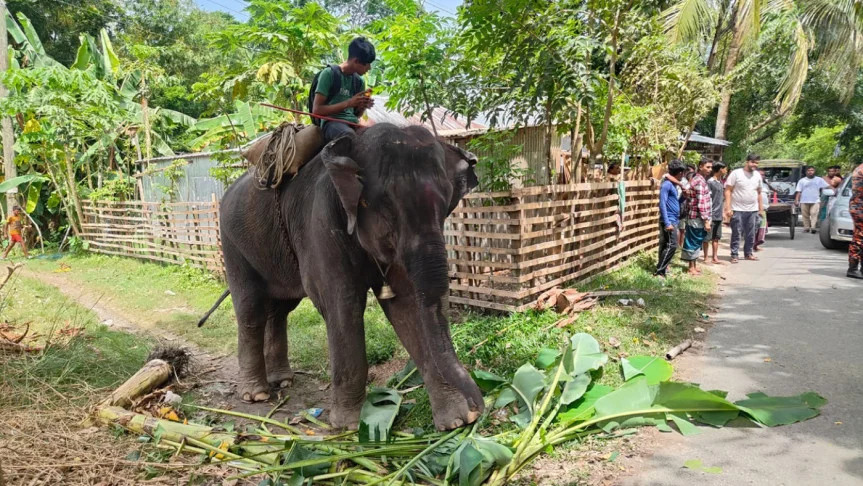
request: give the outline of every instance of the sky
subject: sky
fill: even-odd
[[[239,20],[245,20],[249,17],[244,11],[246,4],[245,0],[195,0],[198,5],[203,9],[209,11],[221,11],[229,13]],[[425,3],[429,10],[433,10],[444,16],[454,16],[457,7],[463,3],[462,0],[425,0]]]

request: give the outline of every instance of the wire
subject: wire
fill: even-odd
[[[425,3],[434,7],[438,10],[442,12],[447,13],[454,16],[457,16],[457,14],[441,6],[431,2],[432,1],[424,0],[424,4]]]
[[[222,8],[230,12],[246,17],[246,20],[250,17],[248,13],[244,12],[241,12],[213,0],[204,0],[212,4]],[[200,1],[202,0],[197,0]]]

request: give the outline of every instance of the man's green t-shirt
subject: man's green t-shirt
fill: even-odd
[[[355,93],[350,92],[353,85],[353,75],[341,74],[341,89],[326,105],[338,104],[351,98]],[[329,91],[333,81],[333,70],[328,67],[323,69],[319,76],[316,88],[316,94],[320,94],[327,98]],[[359,123],[359,120],[354,111],[354,108],[349,107],[338,113],[328,116],[339,119],[354,123]],[[361,91],[365,89],[364,79],[360,78]],[[321,127],[325,125],[327,120],[322,120]]]

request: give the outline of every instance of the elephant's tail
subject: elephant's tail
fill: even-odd
[[[216,310],[221,304],[228,296],[230,294],[230,290],[226,289],[223,293],[217,300],[213,306],[208,310],[198,322],[197,326],[200,327],[205,323],[212,313],[216,311]]]

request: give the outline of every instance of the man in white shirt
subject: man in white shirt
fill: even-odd
[[[816,228],[820,206],[820,197],[821,189],[833,187],[823,177],[815,177],[816,171],[814,167],[810,166],[806,168],[806,177],[799,180],[796,188],[795,203],[801,210],[804,228],[804,232],[809,233],[817,233]]]
[[[741,234],[744,240],[744,256],[746,260],[759,260],[753,253],[758,223],[758,215],[763,209],[761,194],[762,190],[762,178],[757,169],[761,157],[755,154],[748,154],[743,167],[732,171],[726,182],[725,193],[725,216],[731,218],[731,262],[736,264],[739,260],[739,250]]]

